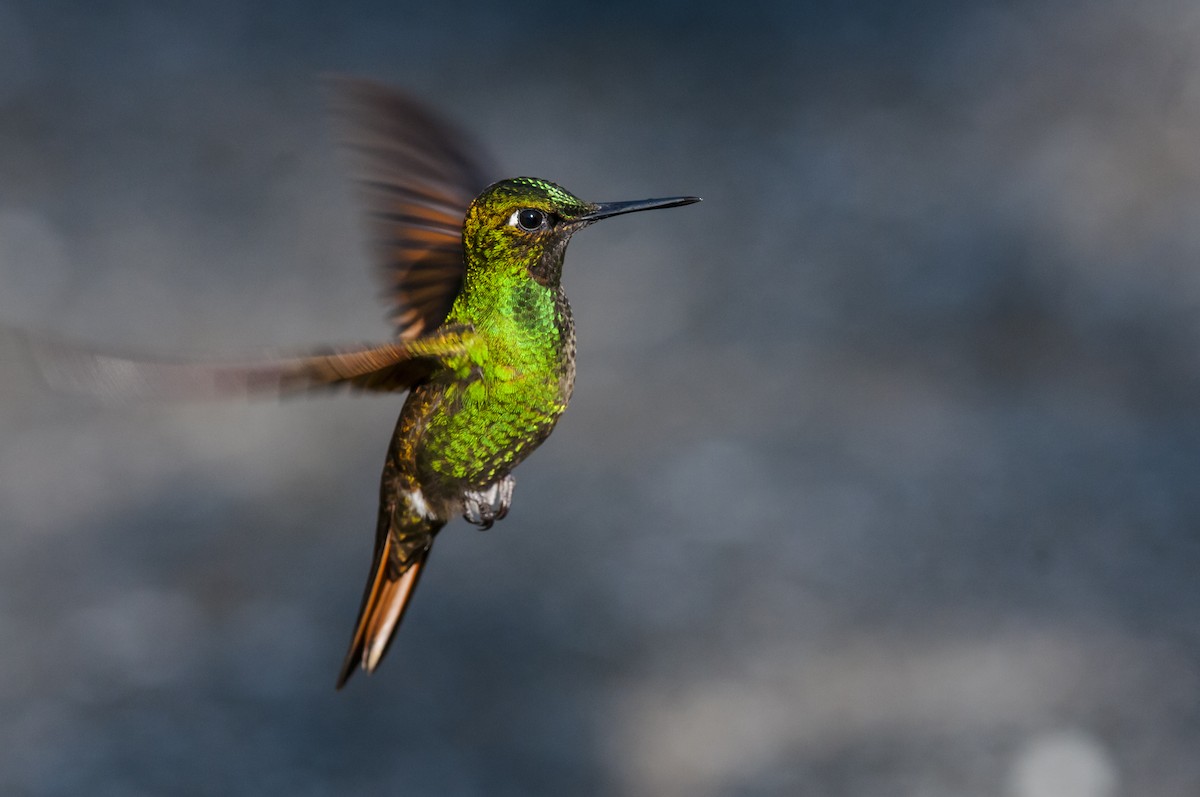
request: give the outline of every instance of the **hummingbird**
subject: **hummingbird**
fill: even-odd
[[[130,358],[30,336],[26,338],[44,378],[53,386],[117,399],[226,397],[252,394],[286,396],[338,387],[373,393],[407,393],[384,462],[372,563],[348,651],[336,681],[339,690],[358,669],[374,673],[390,647],[442,527],[458,516],[485,530],[508,514],[514,491],[513,470],[549,436],[572,397],[576,368],[576,330],[562,282],[564,255],[573,234],[597,221],[628,213],[687,205],[701,200],[688,196],[616,202],[586,202],[549,180],[527,177],[492,180],[496,172],[478,146],[456,127],[407,94],[370,81],[344,78],[332,82],[333,110],[339,119],[365,208],[374,259],[383,279],[395,337],[383,343],[320,349],[253,362],[211,363]]]

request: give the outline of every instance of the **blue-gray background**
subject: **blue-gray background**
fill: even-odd
[[[487,535],[457,523],[442,534],[418,598],[382,671],[332,691],[372,549],[378,471],[400,399],[103,408],[40,392],[14,371],[0,386],[0,786],[3,794],[876,795],[1083,797],[1190,795],[1200,788],[1200,356],[1200,10],[1191,2],[728,3],[481,4],[397,3],[0,3],[0,320],[137,350],[218,355],[387,335],[315,78],[323,72],[360,73],[406,86],[472,129],[513,173],[545,176],[593,200],[699,193],[704,205],[605,222],[572,243],[565,277],[579,324],[581,370],[572,408],[549,443],[520,469],[514,512]]]

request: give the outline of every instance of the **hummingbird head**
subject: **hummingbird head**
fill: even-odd
[[[464,242],[469,272],[478,269],[522,272],[544,286],[556,286],[560,280],[563,260],[567,245],[573,233],[598,220],[630,212],[684,205],[700,201],[699,197],[677,197],[626,202],[590,203],[581,200],[554,183],[536,178],[520,177],[500,181],[488,187],[472,203],[464,222]]]

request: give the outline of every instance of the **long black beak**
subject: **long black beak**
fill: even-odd
[[[618,215],[647,210],[682,206],[700,202],[701,197],[672,197],[619,202],[600,203],[592,206],[593,210],[577,218],[573,221],[588,223]]]

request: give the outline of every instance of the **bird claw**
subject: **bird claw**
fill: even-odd
[[[510,474],[483,490],[466,492],[464,496],[463,509],[463,516],[466,521],[479,527],[482,532],[490,529],[496,520],[502,519],[507,515],[515,486],[515,480]]]

